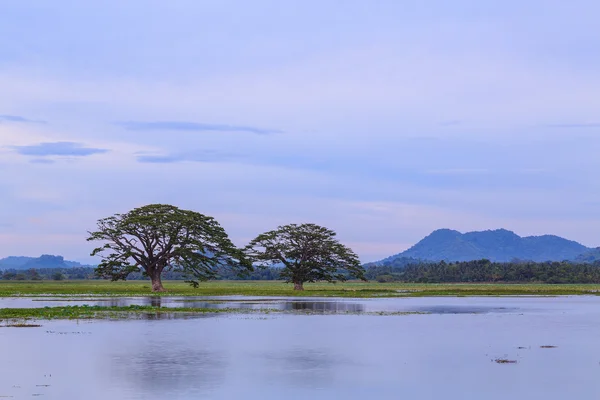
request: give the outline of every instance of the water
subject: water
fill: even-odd
[[[279,299],[271,301],[252,299],[253,306],[279,304],[282,309],[293,309],[293,302],[316,308],[317,314],[221,314],[189,319],[108,321],[51,321],[38,328],[0,328],[0,395],[20,399],[40,395],[46,399],[285,399],[400,399],[532,399],[598,398],[600,394],[600,299],[596,297],[563,297],[559,298],[435,298],[344,300]],[[380,316],[360,313],[428,308],[433,314]],[[517,360],[517,364],[496,364],[495,358]],[[175,306],[183,299],[164,299],[162,305]],[[225,302],[249,303],[243,298],[227,298]],[[340,304],[348,305],[357,313],[347,314]],[[14,300],[1,299],[0,307],[10,306]],[[320,314],[324,310],[339,310],[340,314]],[[541,349],[545,345],[558,346],[551,349]],[[190,303],[208,301],[193,298]],[[121,299],[125,302],[143,300]]]
[[[477,304],[457,298],[447,298],[442,302],[435,298],[371,299],[341,299],[306,297],[307,298],[289,297],[216,296],[196,297],[125,297],[119,298],[107,297],[71,298],[67,299],[63,297],[25,298],[0,298],[0,308],[31,308],[85,305],[110,306],[150,305],[155,307],[176,308],[180,307],[216,309],[233,308],[238,309],[292,311],[309,311],[313,313],[358,313],[393,312],[462,313],[504,312],[517,310],[520,305],[518,298],[511,300],[506,300],[502,306],[492,300],[479,299]]]

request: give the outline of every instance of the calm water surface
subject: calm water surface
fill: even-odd
[[[600,396],[600,297],[524,298],[458,298],[354,299],[275,299],[229,298],[162,299],[161,306],[233,307],[276,308],[284,310],[314,310],[316,314],[225,314],[187,319],[110,321],[44,321],[41,328],[0,328],[0,395],[23,399],[38,395],[46,399],[327,399],[401,399],[592,399]],[[48,305],[31,299],[0,299],[0,307]],[[433,314],[380,316],[364,314],[373,311],[412,311],[428,311]],[[110,299],[121,304],[145,304],[151,299]],[[517,364],[498,364],[492,361],[497,358],[516,360]],[[53,307],[62,303],[45,300]],[[558,346],[550,349],[541,349],[545,345]],[[81,302],[92,305],[96,299]]]

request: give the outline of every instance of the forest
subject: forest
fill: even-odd
[[[368,267],[366,275],[368,279],[383,282],[431,283],[518,283],[600,283],[600,262],[591,263],[555,262],[541,262],[515,261],[507,263],[492,262],[483,258],[482,260],[449,263],[443,262],[419,262],[404,264],[388,264]]]
[[[380,265],[366,265],[365,277],[371,281],[383,282],[424,283],[578,283],[600,283],[600,263],[546,262],[540,263],[517,260],[509,263],[496,263],[485,259],[465,262],[422,262],[408,258]],[[9,269],[0,272],[0,280],[77,280],[100,279],[95,273],[95,269],[91,267],[74,267],[72,268],[46,268],[22,270]],[[279,280],[281,268],[273,267],[263,267],[239,276],[227,269],[219,270],[218,279],[223,280]],[[182,272],[165,271],[164,280],[185,280],[186,278]],[[128,280],[144,280],[148,279],[141,271],[128,275]]]

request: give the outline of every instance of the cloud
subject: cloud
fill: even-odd
[[[30,163],[37,164],[54,164],[55,162],[54,160],[41,158],[38,158],[30,160]]]
[[[165,163],[175,163],[180,162],[187,161],[185,157],[178,156],[172,155],[137,155],[137,161],[141,163],[158,163],[156,164]]]
[[[165,164],[187,162],[212,162],[229,161],[239,157],[235,155],[217,152],[215,151],[206,150],[201,151],[171,154],[156,154],[138,153],[136,158],[139,163],[155,163],[159,164],[163,163]]]
[[[118,125],[128,130],[137,131],[156,131],[160,130],[179,131],[196,131],[201,132],[205,131],[232,132],[245,132],[263,135],[268,134],[283,133],[279,130],[265,129],[256,127],[232,125],[199,123],[180,121],[158,121],[154,122],[134,121],[128,121],[126,122],[119,122]]]
[[[563,123],[561,124],[552,124],[546,125],[547,127],[556,128],[600,128],[600,123]]]
[[[479,168],[448,168],[446,169],[433,169],[425,171],[426,174],[442,175],[446,175],[446,174],[450,175],[475,174],[489,174],[491,171],[487,169]]]
[[[8,122],[29,123],[41,123],[45,125],[46,121],[40,120],[34,120],[26,118],[21,116],[9,115],[0,115],[0,122],[4,122],[4,121]]]
[[[48,156],[88,156],[96,154],[100,154],[108,152],[110,150],[98,148],[86,147],[80,143],[68,142],[48,142],[46,143],[41,143],[36,145],[22,146],[13,146],[13,149],[19,154],[27,156],[45,157]]]

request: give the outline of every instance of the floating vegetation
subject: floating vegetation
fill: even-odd
[[[39,327],[43,326],[39,324],[27,323],[9,323],[11,324],[1,325],[4,327],[24,328],[29,328]]]
[[[0,309],[0,321],[4,320],[8,320],[8,324],[15,324],[14,320],[18,319],[22,320],[33,319],[49,320],[54,319],[125,319],[138,317],[141,318],[153,316],[155,317],[175,315],[190,316],[202,314],[235,313],[243,314],[252,313],[263,313],[273,311],[269,309],[265,310],[240,309],[226,308],[219,309],[209,308],[163,308],[159,307],[134,305],[121,307],[116,307],[92,306],[84,305],[82,306],[46,307],[42,308],[8,308]]]
[[[499,359],[492,360],[496,363],[501,364],[516,364],[517,362],[517,360],[513,360],[501,358],[497,358]]]
[[[191,318],[195,316],[222,314],[252,314],[262,316],[273,314],[311,315],[356,315],[389,316],[424,315],[431,312],[413,311],[383,311],[375,312],[324,310],[283,310],[264,308],[251,309],[247,308],[202,308],[180,307],[163,307],[135,305],[125,306],[95,306],[84,305],[80,306],[69,306],[34,308],[8,308],[0,309],[0,323],[5,322],[2,326],[27,327],[37,327],[42,326],[26,321],[35,320],[78,319],[150,319]],[[45,331],[50,334],[89,334],[89,332],[67,332]]]

